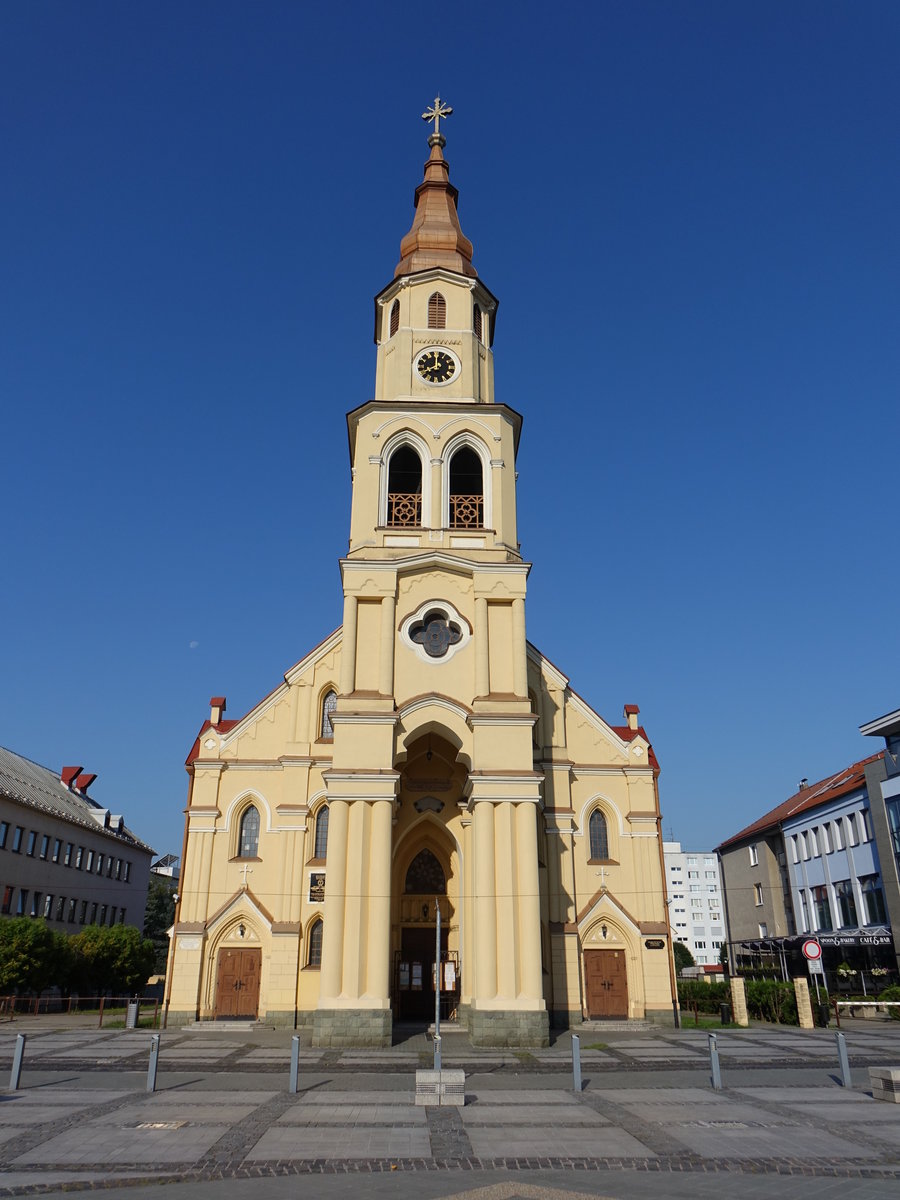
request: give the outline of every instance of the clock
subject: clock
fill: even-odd
[[[416,362],[416,368],[421,378],[428,383],[437,384],[444,384],[450,382],[457,370],[457,364],[455,358],[447,351],[437,348],[429,348],[420,354]]]

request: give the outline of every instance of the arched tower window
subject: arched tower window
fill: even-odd
[[[392,305],[390,312],[389,323],[389,336],[393,336],[397,333],[399,326],[400,309],[399,300],[395,300]]]
[[[403,444],[397,448],[391,456],[388,471],[388,484],[387,525],[395,527],[419,527],[422,522],[422,463],[418,453],[409,444]]]
[[[329,811],[327,805],[323,805],[319,811],[316,819],[314,843],[314,859],[326,860]]]
[[[260,824],[259,812],[252,804],[245,811],[241,818],[239,830],[238,858],[256,858],[258,853],[258,847]]]
[[[429,298],[428,303],[428,329],[446,329],[446,301],[442,294],[438,292],[433,292]]]
[[[446,894],[446,882],[445,875],[440,863],[431,850],[423,849],[415,857],[410,864],[406,874],[405,889],[406,894],[433,895],[441,895]]]
[[[332,719],[332,714],[336,711],[337,703],[337,694],[332,688],[325,693],[322,703],[322,713],[320,729],[320,738],[324,740],[333,740],[334,736],[334,729]]]
[[[317,918],[309,928],[308,936],[307,963],[308,966],[317,968],[321,967],[323,935],[323,921]]]
[[[451,528],[482,528],[484,523],[484,492],[482,463],[478,454],[470,446],[462,446],[454,454],[450,462],[449,473],[449,524]]]
[[[473,312],[473,328],[475,335],[479,341],[483,341],[483,324],[482,311],[479,305],[475,304]]]
[[[601,860],[609,858],[609,847],[607,823],[604,814],[599,810],[595,810],[591,815],[589,823],[590,856],[592,860]]]

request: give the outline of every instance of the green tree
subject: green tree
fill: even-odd
[[[144,938],[133,926],[117,925],[108,928],[92,924],[71,939],[74,956],[74,974],[81,990],[90,993],[111,992],[118,995],[132,994],[142,989],[153,970],[156,952],[152,941]]]
[[[69,938],[50,929],[42,919],[17,917],[0,919],[0,993],[6,994],[17,991],[40,992],[52,985],[64,987],[68,981],[71,963]]]
[[[686,967],[692,967],[696,965],[693,956],[687,946],[680,941],[676,940],[673,944],[673,951],[676,970],[679,972]]]
[[[167,883],[151,875],[144,921],[144,935],[154,943],[156,955],[154,966],[155,973],[160,974],[165,973],[167,956],[169,947],[168,930],[174,922],[175,904],[175,893]]]

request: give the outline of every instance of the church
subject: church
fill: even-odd
[[[343,593],[342,624],[291,668],[273,690],[241,719],[226,718],[225,697],[215,697],[186,763],[190,782],[180,892],[171,939],[165,999],[167,1025],[244,1018],[290,1027],[311,1026],[314,1046],[390,1046],[394,1023],[428,1022],[436,1012],[465,1029],[476,1046],[546,1046],[549,1029],[604,1018],[673,1022],[675,987],[666,901],[656,759],[635,705],[625,704],[622,724],[609,725],[571,688],[568,677],[526,639],[526,586],[531,565],[521,557],[516,512],[516,458],[523,418],[495,395],[493,349],[498,301],[475,271],[472,245],[461,229],[440,126],[451,110],[438,100],[427,110],[429,154],[392,280],[375,297],[376,363],[374,397],[347,414],[353,490],[349,549],[340,563]]]

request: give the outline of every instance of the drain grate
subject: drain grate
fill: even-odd
[[[185,1119],[181,1121],[155,1122],[142,1122],[137,1124],[134,1128],[145,1130],[177,1130],[189,1124]]]

